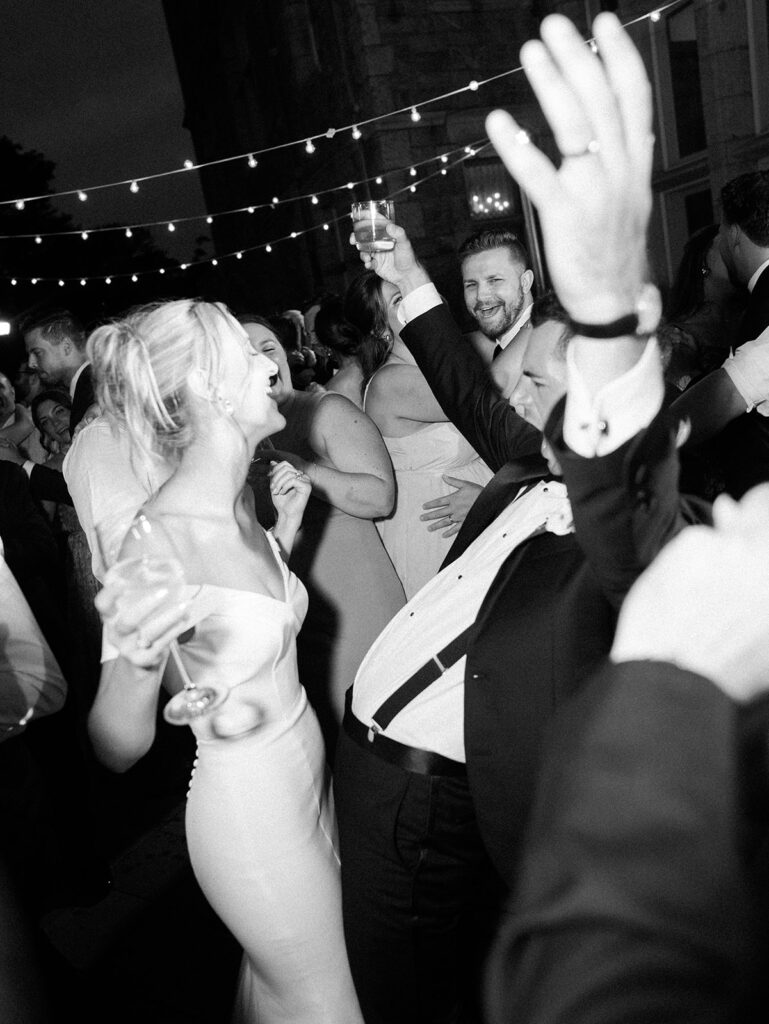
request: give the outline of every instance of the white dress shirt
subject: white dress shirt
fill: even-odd
[[[745,342],[724,362],[723,368],[746,403],[748,412],[755,408],[757,412],[764,416],[769,416],[769,327],[755,339]]]
[[[357,672],[352,693],[352,712],[358,720],[370,726],[374,713],[413,673],[440,651],[476,619],[485,596],[504,561],[515,548],[539,528],[558,534],[572,533],[572,514],[563,483],[541,482],[512,501],[460,557],[436,575],[401,609],[373,644]],[[588,457],[609,454],[650,423],[661,407],[664,392],[656,340],[651,338],[642,357],[628,373],[607,385],[591,398],[567,349],[569,391],[564,428],[564,440],[573,450]],[[464,673],[466,657],[462,657],[397,715],[383,732],[390,738],[411,747],[427,750],[464,763]],[[405,296],[397,311],[404,324],[442,302],[433,284],[426,284]]]

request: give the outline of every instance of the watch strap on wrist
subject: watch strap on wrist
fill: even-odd
[[[598,324],[587,323],[570,318],[569,322],[572,332],[578,336],[599,339],[611,339],[635,335],[640,338],[648,337],[655,331],[661,318],[661,297],[658,289],[653,284],[645,284],[641,290],[634,310],[608,323]]]

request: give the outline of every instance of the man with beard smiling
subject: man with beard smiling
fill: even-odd
[[[526,249],[512,231],[486,228],[479,231],[467,238],[459,250],[466,307],[483,334],[496,343],[492,359],[509,349],[506,359],[506,375],[515,385],[520,374],[528,331],[521,331],[528,324],[533,300],[532,289],[534,279]]]

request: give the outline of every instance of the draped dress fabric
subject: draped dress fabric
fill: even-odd
[[[457,429],[449,421],[425,425],[403,437],[382,436],[391,457],[396,479],[397,493],[395,508],[389,517],[375,521],[382,540],[409,599],[437,573],[454,539],[442,537],[444,530],[428,531],[429,521],[420,520],[425,502],[449,494],[453,488],[442,479],[444,474],[484,486],[493,476],[491,470]]]
[[[359,665],[373,642],[405,603],[403,589],[372,520],[353,516],[311,495],[288,563],[309,591],[309,609],[297,642],[301,678],[320,721],[331,758],[344,704],[344,694],[352,684]],[[274,446],[314,462],[316,456],[309,444],[311,425],[319,403],[328,397],[322,394],[304,396],[290,408],[285,429],[269,439]],[[253,487],[268,498],[268,480],[251,477]],[[269,450],[260,453],[269,458]]]
[[[342,927],[339,869],[334,808],[319,725],[298,678],[295,641],[307,607],[305,588],[282,563],[272,538],[283,576],[283,600],[257,593],[209,585],[200,586],[192,602],[194,634],[181,648],[186,668],[195,682],[228,689],[226,702],[191,724],[197,740],[197,755],[189,789],[186,812],[187,839],[193,869],[206,898],[244,949],[233,1019],[234,1024],[363,1024],[348,966]]]

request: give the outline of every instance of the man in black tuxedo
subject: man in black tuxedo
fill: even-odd
[[[35,370],[45,386],[61,385],[68,390],[71,398],[70,429],[71,435],[95,403],[95,399],[90,364],[86,355],[86,333],[82,325],[69,310],[56,310],[39,318],[26,320],[23,327],[29,369]],[[0,458],[22,465],[29,476],[32,493],[37,499],[72,504],[68,489],[61,472],[25,459],[13,448],[3,447],[0,451]]]
[[[632,588],[623,606],[609,665],[553,720],[510,920],[496,941],[486,981],[490,1024],[566,1022],[576,1024],[662,1020],[673,1023],[750,1024],[766,1020],[767,893],[754,852],[766,837],[769,772],[765,755],[769,723],[769,621],[762,611],[769,600],[769,485],[749,491],[738,506],[721,498],[714,507],[715,529],[689,530],[672,542]]]
[[[367,1024],[477,1020],[478,1012],[465,1000],[472,967],[463,944],[478,956],[488,916],[474,933],[469,919],[480,916],[479,894],[492,889],[495,872],[510,888],[516,883],[519,849],[536,780],[543,732],[554,709],[582,685],[611,647],[617,610],[629,586],[691,515],[677,494],[675,435],[661,410],[664,391],[659,353],[651,336],[659,317],[659,294],[645,283],[645,233],[651,202],[651,96],[641,60],[613,15],[601,15],[595,26],[603,59],[624,70],[614,83],[566,20],[557,16],[542,23],[548,45],[591,67],[591,87],[601,95],[546,106],[565,160],[559,173],[499,111],[487,120],[491,141],[540,209],[550,269],[569,322],[560,322],[555,306],[534,317],[520,388],[512,399],[530,425],[546,428],[550,478],[530,452],[531,432],[490,384],[413,253],[402,228],[390,224],[393,252],[362,255],[365,263],[400,288],[403,334],[443,408],[497,474],[474,504],[440,573],[407,604],[371,648],[351,689],[335,769],[335,790],[340,831],[344,920],[351,967]],[[639,109],[632,126],[611,126],[615,89]]]
[[[754,341],[769,325],[769,171],[754,171],[739,176],[726,183],[721,192],[722,215],[720,239],[722,256],[732,279],[750,292],[735,344],[737,352],[745,342]],[[755,484],[769,479],[769,419],[753,407],[731,421],[714,441],[714,454],[720,463],[727,493],[738,498]]]

